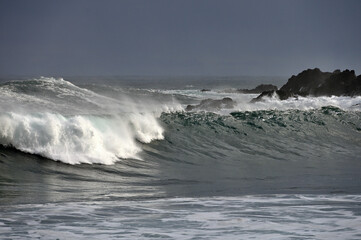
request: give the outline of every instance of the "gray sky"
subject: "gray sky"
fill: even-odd
[[[318,67],[325,71],[331,71],[337,68],[344,69],[355,69],[357,74],[361,74],[361,1],[313,1],[294,1],[290,0],[280,1],[182,0],[131,0],[127,1],[115,0],[66,0],[56,1],[0,0],[0,75],[115,75],[276,75],[287,76],[298,73],[304,69]]]

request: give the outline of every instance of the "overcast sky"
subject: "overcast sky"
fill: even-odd
[[[59,76],[80,75],[263,75],[288,76],[299,72],[304,69],[318,67],[325,71],[331,71],[337,68],[344,69],[355,69],[357,74],[361,74],[361,1],[313,1],[270,1],[192,0],[188,1],[158,0],[63,0],[59,1],[43,0],[0,0],[0,75],[55,75]]]

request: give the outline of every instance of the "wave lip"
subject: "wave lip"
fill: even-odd
[[[140,158],[136,155],[142,150],[136,140],[147,143],[157,139],[163,139],[163,130],[157,122],[156,118],[150,114],[131,113],[126,116],[122,115],[93,116],[89,115],[64,116],[60,114],[48,113],[24,114],[11,112],[0,114],[0,144],[6,146],[12,146],[22,151],[40,155],[54,160],[58,160],[70,164],[91,163],[112,164],[123,158]]]

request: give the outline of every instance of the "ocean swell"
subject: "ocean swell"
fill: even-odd
[[[295,158],[308,156],[312,158],[318,154],[321,145],[325,154],[332,149],[339,152],[359,152],[361,128],[360,122],[361,116],[361,97],[310,97],[280,101],[277,97],[250,104],[253,94],[232,94],[224,92],[204,92],[196,90],[150,91],[88,85],[80,87],[61,79],[42,78],[25,81],[16,81],[0,84],[0,145],[13,147],[21,151],[39,155],[69,164],[94,163],[109,165],[126,158],[135,159],[150,159],[149,150],[155,149],[158,157],[163,157],[168,160],[183,159],[216,158],[221,157],[231,159],[265,157],[275,159],[286,159],[288,155],[295,153]],[[189,112],[183,111],[188,104],[197,104],[205,99],[217,100],[226,97],[231,97],[235,103],[230,109],[201,109]],[[158,144],[148,144],[155,140],[167,139]],[[297,147],[303,143],[305,151]]]

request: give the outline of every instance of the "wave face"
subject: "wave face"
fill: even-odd
[[[281,111],[277,110],[269,110],[234,112],[228,115],[221,115],[214,113],[204,112],[186,113],[182,112],[162,114],[161,120],[165,125],[165,140],[161,146],[154,145],[157,159],[173,162],[175,171],[168,177],[188,181],[223,183],[219,188],[207,185],[203,186],[203,190],[232,192],[236,189],[251,193],[274,191],[279,192],[294,190],[299,191],[305,191],[350,192],[357,191],[359,175],[357,171],[361,170],[361,113],[357,111],[344,111],[338,108],[330,106],[308,111],[294,109]],[[153,152],[147,152],[145,159],[153,159]]]
[[[207,145],[206,150],[216,143],[234,148],[239,152],[254,154],[257,153],[274,157],[280,159],[280,155],[287,155],[295,153],[292,149],[296,149],[299,155],[303,157],[312,152],[312,146],[318,146],[318,152],[323,146],[332,144],[336,147],[348,149],[352,146],[356,151],[361,144],[361,112],[355,111],[344,111],[335,107],[329,106],[318,109],[305,111],[294,109],[281,111],[277,110],[240,111],[232,112],[228,115],[221,115],[214,113],[205,112],[187,113],[182,112],[172,113],[166,113],[161,116],[162,122],[166,124],[170,132],[167,136],[175,138],[182,138],[195,144],[188,147],[191,148],[201,145]],[[308,145],[309,147],[300,148],[300,144]]]

